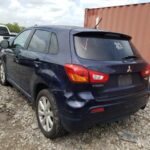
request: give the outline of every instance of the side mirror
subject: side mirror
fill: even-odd
[[[7,40],[3,40],[2,42],[1,40],[0,47],[3,49],[5,49],[9,47],[9,42]]]

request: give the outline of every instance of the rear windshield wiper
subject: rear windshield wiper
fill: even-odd
[[[127,56],[122,58],[123,60],[132,59],[138,59],[140,57],[133,55],[129,56]]]

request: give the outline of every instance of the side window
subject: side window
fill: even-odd
[[[36,30],[30,42],[28,49],[32,51],[43,52],[47,52],[48,50],[49,45],[50,41],[50,34],[51,36],[50,32],[46,31],[38,30]]]
[[[59,50],[57,37],[55,33],[52,33],[51,39],[49,52],[52,54],[54,54],[58,53],[58,49]]]
[[[14,44],[12,44],[16,47],[20,47],[24,48],[26,42],[29,35],[31,31],[32,30],[27,30],[23,32],[14,40]]]
[[[3,35],[8,35],[9,33],[6,27],[1,27],[0,25],[0,34]]]

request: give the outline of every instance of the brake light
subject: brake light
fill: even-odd
[[[67,64],[66,63],[65,68],[66,72],[69,78],[72,82],[81,83],[104,83],[108,81],[109,77],[109,75],[99,72],[91,70],[89,70],[86,68],[79,65]]]
[[[74,82],[84,83],[88,83],[89,81],[89,77],[87,69],[78,65],[68,64],[66,64],[65,67],[65,69],[70,80]]]
[[[148,65],[141,71],[141,75],[144,77],[146,77],[150,76],[150,65]]]

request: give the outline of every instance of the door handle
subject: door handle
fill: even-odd
[[[19,63],[19,58],[16,54],[14,61],[15,60],[16,63]]]

